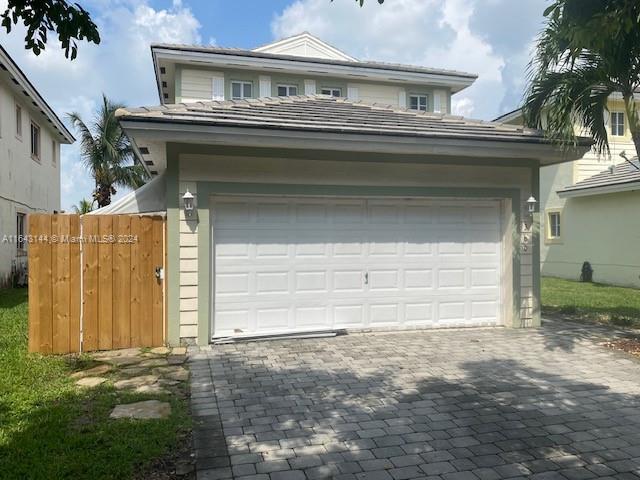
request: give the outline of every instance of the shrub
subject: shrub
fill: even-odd
[[[582,266],[580,278],[581,283],[582,282],[586,282],[591,283],[593,279],[593,270],[589,262],[585,261]]]

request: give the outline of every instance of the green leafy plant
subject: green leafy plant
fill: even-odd
[[[10,34],[14,25],[20,22],[26,27],[25,48],[38,55],[45,49],[49,33],[54,31],[67,58],[75,59],[77,55],[77,45],[76,40],[84,40],[97,44],[101,43],[98,28],[92,20],[89,13],[77,3],[71,4],[64,0],[8,0],[4,13],[0,15],[2,27]]]
[[[600,153],[609,153],[606,124],[607,102],[612,94],[617,93],[622,96],[631,134],[636,150],[640,152],[640,125],[633,94],[640,86],[640,4],[637,0],[555,0],[544,12],[547,23],[537,42],[536,54],[529,67],[529,84],[523,107],[523,116],[527,125],[537,128],[544,128],[551,138],[564,145],[575,144],[577,134],[587,133],[594,138],[596,150]],[[576,123],[582,126],[577,132],[574,127]]]

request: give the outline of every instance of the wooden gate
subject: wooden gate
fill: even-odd
[[[124,215],[100,215],[31,214],[28,218],[29,324],[29,348],[30,352],[57,353],[162,346],[165,341],[165,315],[164,272],[166,267],[165,218],[158,216]]]

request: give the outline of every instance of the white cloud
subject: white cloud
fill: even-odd
[[[539,26],[544,0],[532,0],[528,2],[514,2],[510,0],[388,0],[382,6],[373,0],[367,0],[361,9],[355,1],[297,0],[275,17],[271,25],[275,39],[307,30],[357,58],[398,62],[465,71],[478,74],[479,78],[472,87],[454,96],[453,106],[455,112],[487,119],[492,118],[508,107],[512,108],[520,98],[524,68],[530,52],[528,47]]]
[[[180,0],[174,0],[169,9],[153,9],[146,0],[126,0],[112,1],[94,0],[92,12],[103,40],[99,46],[79,42],[78,58],[72,62],[65,58],[54,37],[50,39],[47,49],[38,57],[25,50],[22,43],[24,29],[18,28],[3,40],[3,44],[61,118],[67,112],[78,111],[86,122],[91,121],[103,91],[110,99],[132,105],[155,104],[159,103],[149,47],[152,42],[191,43],[200,43],[200,25],[188,7],[184,6]],[[62,156],[62,208],[68,210],[82,198],[90,198],[94,183],[80,163],[79,145],[77,141],[74,146],[63,146]]]

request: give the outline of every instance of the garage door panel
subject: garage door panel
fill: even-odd
[[[482,201],[480,205],[436,200],[285,198],[244,197],[216,200],[212,217],[214,268],[214,336],[307,331],[320,329],[419,326],[457,326],[498,323],[499,318],[500,251],[499,209],[496,201]]]

